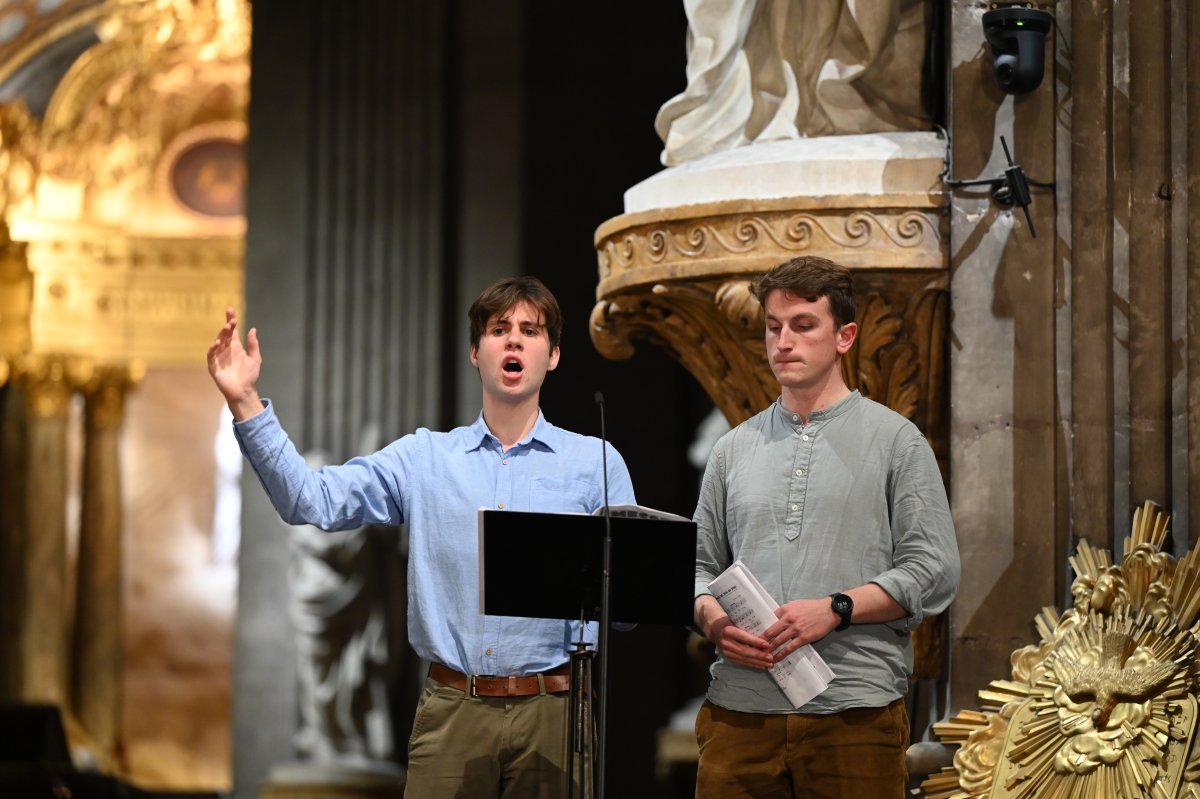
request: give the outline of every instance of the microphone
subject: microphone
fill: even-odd
[[[601,433],[605,531],[603,543],[603,558],[600,627],[598,645],[600,662],[598,732],[596,750],[596,765],[595,772],[596,784],[595,799],[605,799],[605,764],[607,708],[607,673],[608,635],[610,623],[610,574],[612,542],[607,470],[607,441],[605,423],[605,401],[602,392],[596,391],[594,398],[599,410]]]
[[[602,449],[603,488],[604,510],[605,517],[609,518],[609,503],[607,469],[607,444],[605,424],[605,399],[602,392],[596,390],[594,399],[599,409]],[[609,525],[606,521],[606,530]]]

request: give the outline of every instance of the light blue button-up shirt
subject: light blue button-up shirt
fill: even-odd
[[[441,433],[422,428],[369,455],[317,470],[309,469],[279,423],[269,400],[265,412],[233,426],[240,445],[280,516],[288,523],[313,525],[326,530],[347,530],[369,524],[407,524],[410,539],[408,570],[408,639],[418,655],[466,673],[481,675],[525,675],[566,663],[569,644],[578,639],[580,623],[484,615],[480,613],[477,522],[479,508],[521,511],[590,513],[604,505],[601,440],[573,433],[550,424],[540,412],[531,433],[506,451],[490,432],[481,415],[472,425]],[[608,446],[609,504],[631,504],[636,502],[628,470],[618,451]],[[597,625],[589,623],[588,640],[595,642]]]

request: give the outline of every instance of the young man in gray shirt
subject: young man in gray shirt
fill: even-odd
[[[697,797],[901,797],[904,789],[908,723],[903,701],[912,661],[910,633],[925,616],[945,611],[958,588],[960,566],[948,501],[934,455],[920,431],[909,420],[847,388],[840,364],[857,337],[851,271],[822,258],[800,257],[772,269],[754,285],[765,312],[767,358],[782,388],[779,401],[722,437],[709,458],[695,515],[698,527],[695,613],[697,624],[718,650],[707,698],[695,724],[700,748]],[[734,626],[706,586],[736,559],[742,561],[780,605],[777,622],[759,636]],[[812,644],[836,675],[828,688],[800,709],[792,707],[766,670],[804,644]]]

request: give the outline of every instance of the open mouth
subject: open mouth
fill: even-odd
[[[523,367],[519,361],[514,358],[510,358],[504,362],[502,368],[506,373],[515,374],[523,371]]]

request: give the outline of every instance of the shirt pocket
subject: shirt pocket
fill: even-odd
[[[592,497],[595,492],[590,482],[577,479],[546,476],[534,478],[530,483],[529,505],[528,509],[533,512],[567,512],[590,513],[592,509]]]

